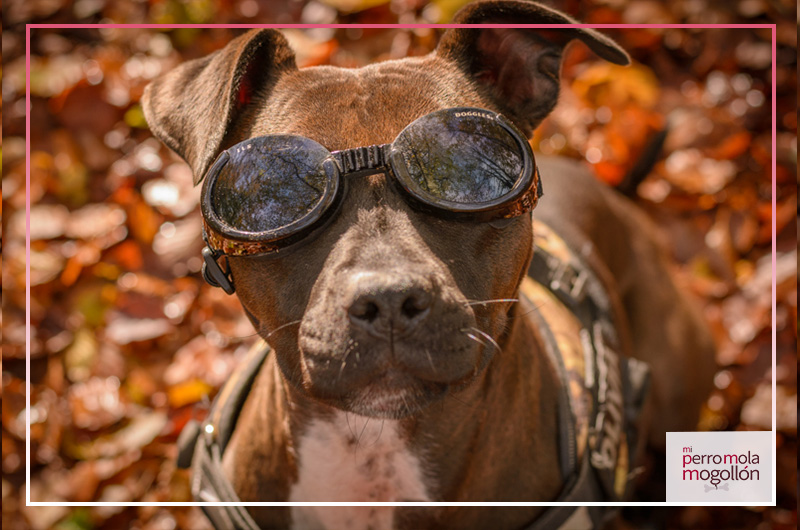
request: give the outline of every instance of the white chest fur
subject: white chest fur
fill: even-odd
[[[298,482],[291,487],[289,502],[377,502],[430,501],[419,460],[409,452],[405,443],[398,435],[396,421],[365,418],[351,414],[338,413],[331,421],[313,420],[297,445]],[[393,526],[394,506],[331,507],[292,507],[293,530],[390,530]]]

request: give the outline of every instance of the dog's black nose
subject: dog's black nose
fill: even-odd
[[[350,322],[364,329],[374,336],[386,339],[395,339],[407,333],[428,316],[433,302],[430,283],[419,277],[369,272],[356,274],[351,281],[350,289],[351,299],[348,309]]]

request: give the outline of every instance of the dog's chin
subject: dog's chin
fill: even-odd
[[[397,373],[385,373],[364,387],[350,393],[338,402],[337,408],[363,416],[384,419],[402,419],[417,414],[432,404],[444,398],[449,390],[449,384],[426,381],[422,381],[407,374]]]
[[[417,414],[432,404],[443,399],[453,387],[448,383],[423,380],[400,370],[390,369],[357,385],[338,385],[334,388],[312,383],[303,385],[307,393],[317,401],[337,409],[367,417],[398,420]]]

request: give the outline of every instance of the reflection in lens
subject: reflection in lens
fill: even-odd
[[[393,145],[402,154],[412,180],[424,191],[438,198],[460,203],[483,203],[495,200],[508,193],[520,177],[523,167],[523,158],[519,147],[513,136],[487,113],[475,110],[433,113],[416,121],[402,132]]]
[[[237,230],[249,232],[260,232],[276,230],[302,218],[312,211],[324,195],[327,179],[322,163],[331,154],[323,147],[310,139],[288,136],[274,136],[261,138],[235,146],[229,152],[230,158],[220,171],[212,190],[212,205],[216,214],[224,223]]]

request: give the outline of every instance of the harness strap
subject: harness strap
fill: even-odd
[[[617,508],[601,506],[581,507],[561,504],[548,507],[532,524],[525,528],[525,530],[552,530],[556,529],[571,530],[577,530],[601,528]],[[562,494],[554,502],[563,503],[586,502],[591,499],[598,499],[603,498],[603,492],[593,473],[589,458],[582,458],[580,467],[567,484]],[[579,510],[585,510],[582,515],[577,517]]]
[[[545,224],[537,221],[534,226],[536,249],[529,272],[532,277],[544,286],[577,317],[583,328],[580,332],[585,351],[585,386],[592,391],[593,401],[591,409],[587,452],[591,454],[592,465],[603,487],[606,500],[621,500],[630,493],[631,475],[637,442],[636,420],[648,386],[649,372],[645,364],[619,355],[619,340],[609,297],[602,283],[585,263],[583,258]],[[640,377],[630,377],[629,372],[636,372]]]
[[[245,358],[240,369],[235,372],[224,386],[216,399],[220,406],[212,406],[205,426],[213,426],[214,441],[220,447],[220,453],[224,453],[238,419],[239,414],[252,386],[254,380],[270,351],[269,347],[263,341],[259,341],[250,349]]]
[[[534,320],[538,330],[543,334],[545,351],[551,363],[556,369],[559,380],[563,383],[559,385],[558,406],[559,446],[560,444],[559,459],[562,477],[570,477],[579,466],[575,419],[568,386],[569,377],[562,357],[559,353],[557,341],[542,315],[525,295],[523,290],[523,294],[520,298],[522,313],[528,318]]]
[[[225,476],[222,467],[222,456],[231,436],[246,398],[259,371],[270,351],[269,347],[260,341],[248,353],[244,361],[225,384],[216,398],[209,414],[202,427],[192,420],[184,429],[178,441],[179,449],[179,467],[193,467],[190,485],[192,494],[195,499],[206,502],[241,502]],[[216,506],[203,505],[202,510],[217,530],[259,530],[259,527],[242,505]]]
[[[583,325],[557,299],[553,293],[526,277],[520,292],[521,311],[534,322],[542,336],[544,349],[561,382],[558,399],[559,455],[564,485],[555,503],[571,503],[604,500],[619,500],[607,491],[602,479],[603,470],[596,469],[593,463],[589,432],[594,424],[598,409],[596,384],[588,385],[589,378],[595,381],[599,378],[595,371],[598,363],[582,363],[586,357],[594,357],[597,353],[594,343],[591,339],[580,340],[575,337],[575,328]],[[586,530],[602,527],[618,509],[613,506],[580,507],[555,504],[541,514],[524,530],[546,530],[557,529]],[[565,339],[565,335],[572,337],[571,341]],[[623,468],[627,471],[627,459]]]
[[[233,490],[231,485],[222,472],[221,467],[221,455],[218,444],[207,441],[205,433],[200,438],[195,449],[195,457],[193,463],[194,471],[191,483],[191,490],[194,497],[200,501],[209,502],[239,502],[239,498]],[[215,506],[203,505],[201,508],[216,530],[259,530],[259,527],[249,514],[244,506],[238,505]]]
[[[566,485],[555,502],[584,502],[600,499],[618,501],[630,495],[638,440],[637,422],[649,385],[649,369],[645,363],[618,355],[619,343],[610,300],[603,285],[579,255],[545,225],[535,222],[536,248],[529,272],[520,289],[520,298],[527,316],[534,321],[544,340],[547,356],[557,371],[563,387],[559,396],[560,460]],[[604,526],[618,509],[612,506],[581,507],[556,505],[546,510],[525,530],[542,530],[554,528],[598,528]],[[565,317],[556,306],[565,306],[573,316],[565,316],[579,321],[581,348],[577,348],[556,329]],[[569,386],[576,378],[576,368],[584,368],[578,379],[585,391],[581,393]],[[574,336],[574,327],[567,326],[566,332]],[[583,351],[583,363],[579,358],[578,349]],[[584,408],[588,391],[589,408]]]

